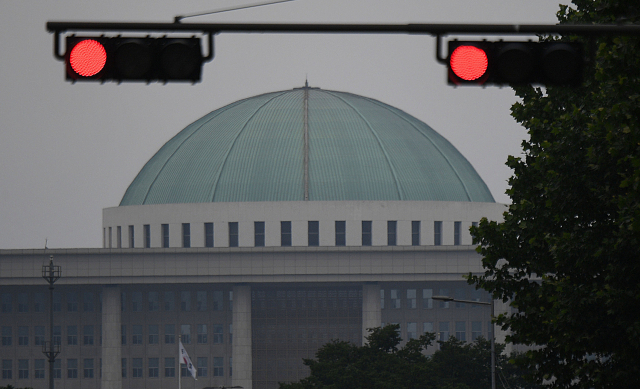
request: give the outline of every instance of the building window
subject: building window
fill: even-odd
[[[45,344],[45,327],[43,326],[35,326],[34,329],[34,345],[37,346],[41,346]]]
[[[433,290],[431,289],[423,289],[422,292],[423,305],[423,309],[432,309],[433,307],[433,301],[431,297],[433,296]]]
[[[121,343],[122,345],[126,345],[127,343],[126,325],[121,325]]]
[[[116,231],[116,238],[117,248],[122,248],[122,233],[121,226],[117,226]]]
[[[224,376],[224,358],[222,357],[214,357],[213,360],[213,376],[216,377],[220,377]]]
[[[455,336],[458,340],[462,341],[466,341],[466,322],[464,321],[456,321],[455,324],[455,328],[456,332]]]
[[[191,248],[191,244],[190,223],[182,223],[182,244],[184,248]]]
[[[173,311],[175,308],[175,293],[171,291],[166,291],[168,292],[164,292],[164,310],[167,311]]]
[[[407,340],[416,339],[417,337],[417,323],[413,322],[408,322],[407,325]]]
[[[159,293],[154,291],[152,291],[148,293],[148,310],[152,312],[160,310],[159,309]]]
[[[317,221],[308,221],[308,246],[319,246],[319,222]]]
[[[423,325],[423,333],[434,333],[434,331],[433,322],[424,322]]]
[[[112,227],[108,227],[108,248],[112,248]]]
[[[175,325],[173,324],[166,324],[164,328],[165,328],[165,344],[174,344],[175,342]]]
[[[161,236],[162,248],[166,248],[170,247],[169,236],[169,224],[161,224]]]
[[[233,339],[233,323],[229,324],[229,329],[228,334],[229,334],[228,338],[229,340],[229,344],[231,344]]]
[[[38,293],[34,293],[34,312],[44,312],[45,310],[45,300],[44,293],[42,293],[36,292]]]
[[[197,376],[200,377],[207,377],[208,371],[208,358],[206,357],[197,357]]]
[[[53,295],[53,311],[56,312],[61,312],[62,308],[62,294],[58,292],[54,292]]]
[[[466,300],[466,296],[465,289],[461,288],[456,288],[454,294],[454,298],[458,300]],[[465,303],[461,302],[456,302],[455,304],[456,308],[465,308]]]
[[[385,307],[385,293],[384,289],[380,289],[380,299],[381,309],[384,309]]]
[[[370,221],[362,221],[362,246],[371,246],[372,244],[372,222]]]
[[[238,222],[229,222],[228,226],[229,228],[229,247],[238,247],[239,245],[239,241]]]
[[[390,298],[391,308],[394,309],[400,309],[401,307],[401,300],[399,294],[399,290],[395,289],[391,289],[390,292]]]
[[[482,337],[482,326],[481,321],[472,321],[471,324],[471,331],[472,331],[471,335],[472,335],[471,339],[472,341],[476,341],[481,335]]]
[[[155,378],[159,377],[159,358],[149,358],[148,361],[148,376],[151,378]]]
[[[196,300],[197,305],[196,307],[197,311],[206,311],[207,309],[207,292],[205,291],[197,291],[196,294]]]
[[[2,379],[5,380],[12,379],[12,360],[10,359],[3,359],[2,362]]]
[[[54,326],[53,329],[53,343],[57,345],[61,345],[62,343],[61,338],[62,340],[62,333],[61,326]]]
[[[69,292],[67,295],[67,311],[70,312],[77,312],[78,310],[78,296],[76,292]]]
[[[186,312],[190,311],[191,299],[190,291],[182,291],[181,294],[181,311]]]
[[[142,378],[143,376],[143,363],[142,358],[132,358],[132,378]]]
[[[77,359],[67,359],[67,378],[72,379],[74,379],[78,377],[78,364]]]
[[[223,309],[223,292],[221,291],[214,291],[212,292],[213,302],[212,300],[213,306],[213,310],[216,311],[222,311]]]
[[[151,238],[150,229],[150,225],[146,224],[147,225],[143,225],[143,229],[144,247],[146,248],[150,248],[151,246],[150,242]]]
[[[12,298],[11,294],[7,293],[3,293],[2,295],[1,293],[2,307],[2,312],[5,313],[11,313],[12,311]]]
[[[134,227],[133,225],[129,225],[128,227],[129,237],[129,248],[133,248],[135,247],[134,232]]]
[[[289,221],[281,221],[281,246],[291,246],[292,244],[291,229],[291,222]]]
[[[83,292],[83,311],[86,312],[93,312],[94,310],[94,294],[91,292]]]
[[[442,288],[440,289],[439,290],[439,296],[449,296],[449,289]],[[439,301],[439,308],[449,309],[449,302],[447,301]]]
[[[84,359],[83,364],[83,374],[84,378],[94,378],[94,359]]]
[[[265,223],[261,221],[258,221],[254,222],[254,246],[257,247],[264,247],[265,245]]]
[[[439,246],[437,245],[442,245],[442,221],[434,221],[434,245]]]
[[[132,304],[131,308],[133,312],[141,312],[143,307],[143,299],[142,292],[136,291],[131,293],[131,300]]]
[[[19,326],[18,329],[18,345],[21,346],[28,346],[29,344],[29,327],[27,326]]]
[[[149,325],[148,328],[148,343],[151,344],[159,344],[159,326],[157,325]]]
[[[216,344],[222,344],[223,342],[223,326],[220,324],[214,324],[213,327],[213,343]]]
[[[18,293],[17,297],[18,307],[18,312],[21,313],[25,313],[29,311],[28,297],[28,293]]]
[[[173,357],[165,357],[164,372],[164,376],[167,377],[175,377],[175,358]]]
[[[191,326],[189,325],[181,325],[181,339],[183,344],[190,344],[191,328]]]
[[[411,309],[415,309],[417,305],[417,298],[416,289],[407,289],[407,308]]]
[[[207,344],[208,341],[207,326],[206,324],[198,324],[197,327],[197,343],[200,344]]]
[[[29,360],[27,359],[19,359],[18,362],[18,378],[21,379],[28,379],[29,377]]]
[[[455,221],[454,224],[454,245],[460,245],[461,243],[461,222],[459,221]]]
[[[205,247],[214,247],[214,246],[213,223],[204,223],[205,235]]]
[[[34,362],[34,378],[37,379],[44,379],[45,377],[45,360],[43,359],[35,359]]]
[[[420,221],[412,221],[412,245],[415,246],[419,246],[420,244]]]
[[[449,322],[439,322],[439,340],[442,341],[447,341],[449,338]]]
[[[77,345],[77,337],[78,335],[77,330],[77,326],[73,325],[74,326],[67,326],[67,344],[70,345]]]
[[[394,246],[396,245],[397,237],[397,221],[387,221],[387,235],[388,241],[387,245],[390,246]]]
[[[126,378],[127,376],[127,360],[126,358],[122,358],[121,361],[121,374],[122,378]]]
[[[335,224],[335,245],[338,246],[346,246],[346,222],[344,221],[336,221]]]
[[[84,325],[83,328],[83,344],[86,345],[93,345],[94,343],[94,326],[92,325]]]
[[[132,344],[135,345],[139,345],[143,344],[143,332],[142,325],[132,325]]]
[[[3,326],[2,329],[2,346],[11,346],[12,344],[12,327],[8,326]]]

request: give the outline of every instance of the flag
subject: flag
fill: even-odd
[[[195,380],[196,378],[197,380],[196,375],[197,374],[196,369],[193,365],[190,358],[183,345],[181,341],[179,341],[179,362],[185,364],[187,368]]]

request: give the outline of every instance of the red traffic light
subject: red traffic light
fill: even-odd
[[[475,46],[467,45],[460,45],[450,55],[449,63],[451,71],[459,78],[466,81],[474,81],[480,79],[486,73],[488,66],[488,58],[486,52],[482,49]]]
[[[85,39],[77,41],[69,53],[68,63],[73,74],[78,77],[93,77],[100,73],[105,67],[107,59],[107,54],[103,44],[94,39]]]

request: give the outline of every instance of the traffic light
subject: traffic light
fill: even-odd
[[[449,41],[448,62],[448,83],[452,85],[520,85],[530,84],[539,85],[560,85],[577,86],[581,84],[584,62],[582,44],[556,41],[550,42],[518,42],[456,41]]]
[[[66,79],[73,82],[85,80],[102,82],[109,81],[135,81],[146,82],[159,81],[163,82],[176,81],[196,82],[200,80],[203,60],[200,38],[173,38],[161,37],[157,38],[147,37],[140,38],[128,37],[89,37],[67,36],[66,41]]]

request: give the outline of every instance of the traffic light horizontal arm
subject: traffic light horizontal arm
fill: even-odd
[[[159,23],[137,22],[47,22],[46,27],[49,32],[59,33],[69,31],[114,31],[201,32],[217,34],[222,32],[233,33],[344,33],[415,34],[438,35],[467,34],[509,35],[562,34],[569,34],[593,36],[598,35],[640,35],[640,25],[570,25],[548,24],[293,24],[271,23]]]

